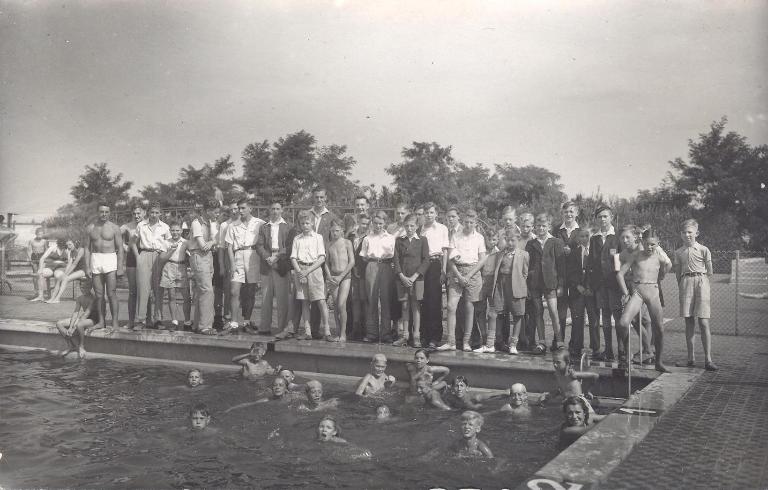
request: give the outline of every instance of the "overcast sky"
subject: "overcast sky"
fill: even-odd
[[[159,181],[174,181],[181,166],[202,164],[231,153],[238,163],[246,143],[279,137],[303,129],[315,135],[320,145],[344,144],[359,163],[353,175],[364,183],[388,183],[385,167],[400,160],[400,150],[414,141],[433,141],[454,147],[454,156],[465,163],[539,165],[560,174],[567,193],[596,191],[628,197],[660,182],[672,157],[687,157],[687,140],[705,132],[712,121],[728,115],[730,128],[748,137],[752,144],[768,143],[768,5],[765,1],[657,2],[642,1],[566,2],[478,1],[171,1],[66,1],[0,2],[0,212],[49,213],[70,200],[69,190],[85,165],[103,161],[135,183],[135,189]]]

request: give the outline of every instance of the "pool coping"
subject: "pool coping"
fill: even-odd
[[[517,488],[567,488],[573,490],[598,487],[654,427],[660,418],[683,397],[703,371],[702,369],[670,368],[670,373],[659,374],[646,368],[633,368],[633,377],[653,380],[646,386],[634,394],[616,411],[608,415],[605,419],[529,477]],[[342,349],[336,344],[330,344],[320,341],[304,342],[295,340],[275,342],[274,337],[245,335],[224,337],[215,337],[147,330],[137,332],[119,330],[114,332],[94,331],[88,337],[109,340],[123,340],[156,344],[171,344],[244,350],[254,341],[273,342],[270,348],[285,355],[301,354],[338,359],[369,359],[372,347],[385,353],[390,360],[400,364],[412,359],[413,349],[398,348],[387,345],[349,344]],[[435,362],[443,365],[471,367],[481,362],[491,364],[496,368],[535,372],[551,371],[551,361],[541,357],[517,357],[457,352],[432,354]],[[15,332],[59,337],[58,331],[52,322],[0,318],[0,334]],[[208,363],[137,355],[122,355],[113,353],[89,352],[91,356],[136,362],[159,362],[172,365],[197,364],[217,369],[238,370],[237,366],[221,362]],[[612,375],[612,368],[604,365],[591,367],[602,376]],[[4,343],[0,335],[0,345],[12,348],[53,349]],[[307,373],[324,372],[304,370]],[[333,376],[345,376],[335,372]]]

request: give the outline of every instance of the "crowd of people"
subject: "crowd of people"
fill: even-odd
[[[688,354],[685,366],[694,366],[693,338],[699,322],[707,370],[717,370],[711,356],[709,278],[713,271],[710,251],[697,241],[698,225],[692,218],[681,224],[682,247],[669,256],[661,248],[653,226],[623,225],[617,233],[611,208],[601,204],[594,213],[594,224],[578,223],[579,209],[574,202],[563,203],[558,225],[548,213],[518,215],[513,207],[505,207],[498,225],[480,222],[476,210],[447,209],[442,224],[436,204],[397,205],[392,221],[386,211],[372,211],[365,195],[355,198],[355,213],[339,218],[327,208],[327,192],[319,187],[312,192],[313,207],[299,213],[295,223],[285,222],[282,202],[271,202],[266,221],[253,215],[253,203],[246,198],[222,207],[220,201],[195,204],[189,222],[162,222],[159,205],[133,208],[131,222],[119,226],[110,220],[110,207],[100,205],[96,222],[88,227],[84,246],[62,239],[47,246],[41,231],[28,247],[38,277],[36,301],[43,301],[46,280],[57,280],[48,302],[57,302],[68,282],[80,278],[92,292],[94,306],[86,310],[90,320],[67,318],[65,332],[76,332],[80,321],[93,323],[89,328],[105,328],[106,302],[111,310],[111,328],[118,329],[117,275],[126,274],[128,281],[128,329],[156,328],[184,329],[207,335],[243,332],[304,340],[383,342],[438,351],[504,352],[515,356],[521,349],[538,354],[565,349],[576,359],[585,351],[585,329],[592,358],[626,365],[633,360],[628,348],[631,325],[642,336],[641,348],[634,358],[665,373],[661,278],[673,269],[679,286],[681,316],[685,317]],[[261,321],[252,321],[256,295],[261,290]],[[548,313],[552,331],[545,331],[544,311]],[[170,323],[163,315],[167,295]],[[87,305],[78,300],[81,316]],[[78,350],[84,352],[81,335]]]

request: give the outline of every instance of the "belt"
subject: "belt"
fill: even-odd
[[[139,248],[138,249],[139,253],[148,252],[159,252],[161,251],[157,249]]]
[[[683,276],[700,276],[705,275],[705,273],[699,272],[686,272],[681,275]]]
[[[476,265],[476,263],[468,264],[461,264],[455,263],[455,266],[458,267],[471,267],[475,265]]]
[[[393,259],[391,258],[368,258],[366,259],[370,262],[379,263],[391,263]]]
[[[275,253],[279,252],[280,249],[278,248],[275,248],[271,249],[272,254],[273,253]]]
[[[182,264],[186,263],[186,261],[182,261],[170,260],[169,258],[168,262],[178,264]]]
[[[658,286],[658,283],[654,282],[641,282],[635,281],[634,284],[637,285],[653,285]]]
[[[206,252],[200,249],[188,249],[189,253],[191,254],[202,255],[206,255],[211,252],[210,250]]]
[[[246,247],[241,247],[233,250],[236,252],[237,251],[240,251],[254,249],[255,246],[244,246]]]
[[[312,265],[314,263],[312,262],[304,262],[296,260],[299,265],[308,266]]]

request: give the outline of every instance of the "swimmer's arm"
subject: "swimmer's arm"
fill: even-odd
[[[247,359],[251,356],[251,352],[250,351],[244,354],[234,356],[231,360],[231,362],[238,364],[245,365],[247,361]]]
[[[367,388],[370,383],[371,374],[366,374],[360,381],[355,392],[355,394],[359,396],[363,396],[366,388]]]
[[[478,440],[477,442],[478,444],[477,448],[485,457],[490,458],[494,458],[493,454],[489,447],[482,441]]]
[[[253,402],[249,402],[236,405],[224,411],[223,413],[227,413],[231,411],[263,403],[268,402],[268,399],[264,398],[260,399]]]
[[[625,280],[625,274],[627,273],[634,262],[634,255],[631,260],[624,262],[617,273],[617,280],[622,292],[623,297],[629,295],[627,286]]]
[[[599,378],[599,374],[595,372],[587,371],[575,371],[570,375],[575,379],[579,380],[586,379],[590,379],[594,380]]]
[[[438,392],[433,390],[429,397],[429,403],[434,407],[439,409],[448,411],[452,410],[450,406],[445,403],[442,398]]]
[[[431,372],[434,378],[433,387],[437,383],[444,380],[448,377],[450,373],[450,368],[443,366],[431,366]]]

